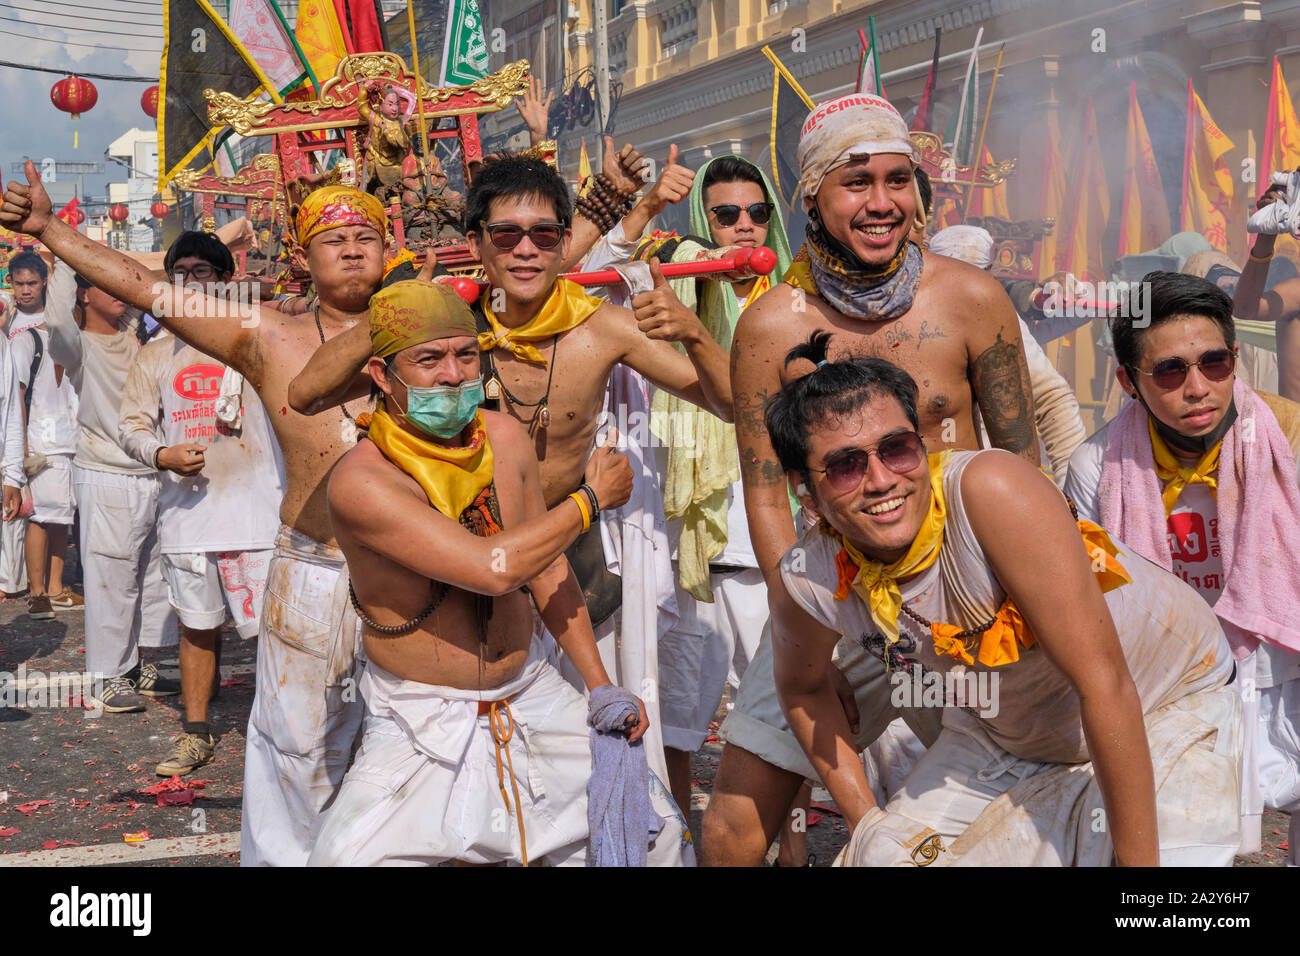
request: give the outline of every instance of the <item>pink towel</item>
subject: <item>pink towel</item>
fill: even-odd
[[[1239,417],[1223,438],[1217,480],[1219,531],[1225,587],[1214,608],[1237,659],[1245,658],[1262,640],[1291,652],[1300,652],[1300,557],[1295,549],[1300,523],[1300,490],[1297,486],[1296,459],[1276,419],[1263,401],[1237,378],[1233,391]],[[1172,570],[1172,556],[1145,408],[1135,400],[1128,402],[1111,424],[1098,490],[1101,523],[1135,551],[1167,570]]]

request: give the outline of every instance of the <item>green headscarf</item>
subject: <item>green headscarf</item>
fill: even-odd
[[[740,478],[735,428],[710,413],[659,389],[652,402],[652,427],[668,449],[668,462],[663,484],[665,514],[670,520],[681,518],[681,536],[678,550],[680,586],[698,600],[713,603],[708,563],[725,549],[728,538],[727,516],[730,486]],[[699,303],[696,295],[697,279],[689,278],[669,281],[676,295],[686,307],[697,313],[709,334],[725,349],[730,350],[741,307],[728,282],[702,281]],[[772,285],[779,283],[790,265],[791,256],[780,205],[780,198],[765,173],[757,167],[768,200],[775,204],[765,244],[777,257],[777,266],[768,278]],[[692,235],[710,238],[703,186],[709,166],[720,159],[741,157],[715,157],[698,170],[688,200]],[[704,248],[687,238],[678,243],[671,261],[694,261]]]

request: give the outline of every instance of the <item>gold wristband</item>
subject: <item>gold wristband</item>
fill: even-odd
[[[591,520],[588,505],[582,494],[577,491],[568,495],[569,499],[573,500],[578,507],[581,515],[583,525],[582,530],[584,533],[589,530]]]
[[[1250,261],[1262,263],[1269,263],[1273,257],[1271,253],[1268,257],[1259,257],[1251,253],[1249,256]]]

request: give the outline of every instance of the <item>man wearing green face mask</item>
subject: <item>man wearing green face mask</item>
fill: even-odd
[[[600,660],[581,593],[563,554],[602,508],[617,508],[630,496],[633,476],[624,456],[598,447],[586,467],[586,484],[548,510],[543,499],[538,462],[525,429],[509,416],[476,408],[483,395],[474,315],[449,287],[411,279],[384,288],[370,300],[371,379],[382,398],[365,439],[336,466],[326,492],[331,520],[351,572],[350,602],[361,623],[367,661],[360,688],[367,707],[361,746],[332,807],[325,815],[311,865],[371,865],[387,862],[581,862],[589,838],[586,791],[592,764],[588,747],[587,704],[550,663],[545,637],[548,631],[577,667],[589,691],[626,695],[640,713],[622,729],[633,741],[649,726],[641,702],[613,686]],[[681,841],[670,822],[658,839]],[[542,783],[547,807],[538,811]]]

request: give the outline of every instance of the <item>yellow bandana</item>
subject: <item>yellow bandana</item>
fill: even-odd
[[[570,280],[559,278],[556,282],[551,293],[538,313],[526,325],[513,329],[502,326],[487,303],[491,296],[491,291],[485,294],[483,301],[483,312],[493,331],[478,333],[480,350],[489,351],[496,348],[507,349],[520,360],[545,367],[548,363],[538,348],[526,343],[547,339],[577,327],[604,303],[599,299],[586,294],[582,287]]]
[[[867,604],[873,619],[891,645],[899,640],[898,618],[903,600],[896,579],[922,572],[936,561],[941,550],[946,513],[946,506],[942,488],[942,473],[950,451],[929,455],[931,490],[929,510],[908,552],[900,559],[888,565],[868,559],[822,519],[821,531],[840,543],[841,549],[835,559],[838,573],[838,585],[834,595],[836,600],[846,600],[852,590]]]
[[[339,185],[333,185],[317,189],[307,196],[300,207],[296,222],[297,240],[302,247],[306,248],[312,238],[321,232],[343,226],[370,225],[383,237],[387,233],[388,221],[381,203],[373,196],[355,188]]]
[[[1214,475],[1218,467],[1222,442],[1216,443],[1193,468],[1184,467],[1160,437],[1150,416],[1147,420],[1158,477],[1168,483],[1163,491],[1162,498],[1167,518],[1171,514],[1181,493],[1188,484],[1205,483],[1217,494],[1217,480]]]
[[[381,406],[374,412],[369,428],[369,438],[391,462],[416,480],[424,490],[434,508],[453,521],[459,521],[463,513],[493,480],[494,458],[481,411],[476,412],[470,446],[460,448],[448,448],[420,438],[401,428]]]
[[[1019,658],[1018,646],[1031,647],[1035,642],[1035,638],[1008,595],[996,614],[992,625],[980,635],[978,661],[986,666],[994,667],[1017,662]],[[1103,594],[1130,582],[1131,578],[1118,560],[1117,548],[1104,530],[1095,524],[1083,520],[1076,522],[1092,563],[1094,573]],[[966,629],[934,621],[931,625],[931,638],[936,654],[946,654],[971,666],[974,662],[966,644],[966,639],[959,636]]]

